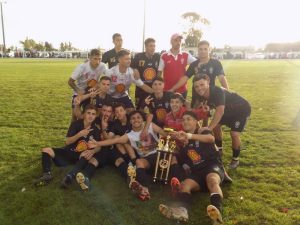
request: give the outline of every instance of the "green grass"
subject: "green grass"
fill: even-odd
[[[81,193],[75,185],[69,190],[61,190],[58,184],[70,167],[62,169],[54,168],[55,179],[49,186],[37,189],[32,186],[32,181],[41,174],[40,149],[46,146],[62,146],[71,117],[70,100],[72,91],[68,88],[67,81],[72,71],[80,61],[60,60],[0,59],[0,187],[0,225],[19,224],[29,225],[82,224],[176,224],[161,216],[158,211],[158,205],[170,200],[168,187],[160,185],[151,186],[152,199],[148,202],[141,202],[134,197],[115,169],[111,167],[98,170],[92,182],[92,190],[88,193]],[[224,61],[223,63],[231,89],[236,91],[250,101],[252,106],[252,116],[242,137],[243,148],[240,167],[235,171],[229,171],[234,180],[232,185],[223,185],[224,197],[224,209],[223,216],[226,224],[251,225],[300,225],[300,132],[290,125],[300,107],[300,61],[273,61]],[[194,201],[190,214],[190,224],[211,224],[205,212],[209,199],[207,193],[195,193],[193,197]],[[228,129],[224,129],[225,133],[225,160],[226,166],[230,159],[231,151]],[[280,212],[280,208],[290,208],[287,213]],[[27,189],[21,193],[22,188]]]

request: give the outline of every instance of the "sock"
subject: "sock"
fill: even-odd
[[[222,143],[223,145],[222,140],[217,140],[216,138],[215,143],[219,151],[219,154],[221,158],[223,154],[223,147]]]
[[[221,213],[222,209],[222,198],[220,194],[216,193],[211,193],[210,197],[210,201],[212,205],[214,205]]]
[[[122,154],[122,158],[124,159],[127,164],[131,161],[129,155],[125,153],[126,154]]]
[[[122,177],[127,178],[128,177],[127,172],[128,164],[126,162],[122,162],[117,168],[120,173]]]
[[[180,165],[176,164],[172,164],[170,167],[170,174],[169,178],[171,179],[172,177],[176,177],[179,181],[183,181],[186,178],[185,173],[183,169]]]
[[[76,163],[72,170],[66,175],[70,175],[72,178],[73,179],[75,178],[77,173],[81,171],[88,163],[88,159],[87,161],[84,157],[81,157]]]
[[[232,148],[233,153],[232,156],[235,160],[236,159],[239,157],[240,153],[240,149],[236,149]]]
[[[178,192],[176,195],[176,199],[180,205],[181,206],[186,207],[184,208],[188,208],[192,203],[192,198],[191,194],[184,192]]]
[[[85,176],[89,178],[90,180],[94,174],[96,170],[96,166],[91,163],[88,163],[83,172]]]
[[[137,168],[136,171],[136,175],[137,173],[136,179],[140,184],[144,186],[148,186],[147,176],[146,171],[144,168]]]
[[[42,164],[43,172],[46,173],[50,173],[51,169],[51,163],[52,159],[50,155],[44,152],[42,152]]]

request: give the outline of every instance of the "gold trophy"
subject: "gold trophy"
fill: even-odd
[[[171,160],[176,148],[176,144],[175,140],[170,140],[171,136],[168,134],[166,138],[166,142],[164,139],[160,138],[157,147],[157,158],[156,163],[155,172],[153,180],[155,182],[158,180],[162,181],[166,184],[168,183],[168,179],[171,162]],[[167,128],[163,129],[167,132],[173,131],[173,129]]]

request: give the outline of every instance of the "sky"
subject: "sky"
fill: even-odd
[[[58,48],[61,41],[70,41],[75,47],[86,50],[97,47],[108,49],[113,47],[112,40],[113,33],[121,33],[124,41],[123,46],[129,50],[142,51],[144,0],[86,0],[82,1],[70,0],[0,0],[6,2],[3,6],[5,33],[7,47],[12,45],[21,47],[19,41],[28,37],[38,41],[48,41]],[[215,47],[222,47],[226,44],[233,46],[253,46],[257,48],[263,48],[268,42],[289,42],[300,41],[300,31],[299,27],[300,15],[299,10],[300,2],[296,0],[188,0],[146,0],[146,16],[145,37],[155,37],[158,51],[170,48],[170,36],[174,33],[182,33],[184,29],[184,23],[181,15],[186,12],[196,12],[210,21],[210,26],[203,28],[204,35],[203,39],[207,40]],[[2,34],[0,41],[2,45]]]

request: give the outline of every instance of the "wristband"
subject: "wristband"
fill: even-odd
[[[187,133],[187,139],[192,139],[192,135],[194,134],[190,133]]]

